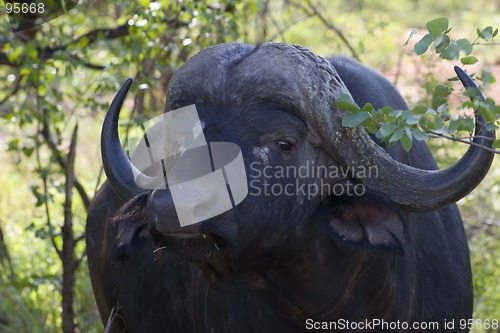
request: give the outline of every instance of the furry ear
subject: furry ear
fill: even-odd
[[[374,248],[392,248],[402,251],[405,243],[405,238],[404,223],[405,219],[403,213],[397,205],[378,195],[366,193],[364,196],[352,196],[330,197],[330,203],[327,215],[328,225],[334,236],[346,242]]]
[[[135,249],[140,246],[143,245],[149,234],[148,225],[148,220],[146,212],[147,194],[141,194],[131,200],[120,209],[112,221],[116,226],[118,230],[117,235],[116,242],[113,249],[113,258],[116,260],[124,259]]]

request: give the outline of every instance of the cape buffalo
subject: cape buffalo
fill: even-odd
[[[387,147],[371,138],[363,129],[341,127],[343,112],[335,105],[341,93],[350,94],[360,107],[369,102],[376,108],[387,106],[400,110],[407,109],[402,97],[386,79],[356,61],[336,56],[327,61],[301,46],[267,42],[257,47],[240,43],[226,43],[204,49],[187,61],[172,78],[167,93],[166,112],[195,104],[206,142],[224,141],[236,144],[241,151],[246,171],[248,194],[241,203],[219,215],[181,227],[171,189],[167,186],[149,189],[137,185],[137,176],[155,178],[138,170],[123,150],[118,135],[118,114],[131,83],[130,78],[120,90],[111,105],[103,125],[101,144],[103,163],[108,180],[97,193],[89,211],[86,234],[89,267],[96,300],[103,323],[112,317],[112,332],[171,333],[216,332],[305,332],[310,331],[357,332],[404,331],[467,332],[459,322],[472,317],[472,287],[468,248],[460,215],[455,202],[474,189],[487,173],[493,158],[492,152],[472,146],[461,159],[448,168],[439,170],[425,142],[415,142],[409,154],[399,145]],[[191,208],[210,208],[215,194],[210,186],[200,186]],[[475,143],[490,147],[494,133],[484,129],[483,120],[477,115]],[[469,77],[459,71],[459,76],[466,86],[474,86]]]

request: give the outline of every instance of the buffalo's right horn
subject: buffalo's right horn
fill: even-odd
[[[118,121],[121,108],[130,87],[133,81],[132,78],[128,78],[116,95],[109,108],[104,120],[101,135],[101,151],[104,170],[109,181],[113,189],[122,200],[127,201],[137,195],[146,191],[145,189],[136,184],[145,184],[152,183],[154,179],[145,175],[134,166],[128,158],[121,145],[118,133]]]

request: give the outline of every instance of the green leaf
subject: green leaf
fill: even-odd
[[[409,152],[411,150],[412,146],[412,138],[405,134],[401,137],[401,141],[400,139],[402,145],[405,150],[405,151]]]
[[[495,140],[492,144],[492,148],[495,149],[500,149],[500,139]]]
[[[473,49],[473,48],[469,41],[465,39],[458,39],[456,43],[457,43],[459,50],[464,52],[467,56],[471,54]]]
[[[442,53],[450,44],[450,38],[446,35],[439,35],[435,40],[435,49],[437,53]]]
[[[358,106],[345,101],[338,101],[334,103],[337,107],[343,110],[348,111],[352,113],[358,112],[360,110]]]
[[[418,55],[424,54],[428,49],[430,45],[434,40],[434,37],[430,34],[426,34],[420,41],[415,44],[414,49],[415,53]]]
[[[415,128],[414,130],[413,128],[412,134],[413,138],[414,138],[418,141],[425,141],[429,140],[429,138],[428,134],[417,128]]]
[[[19,138],[15,138],[11,140],[7,143],[7,151],[15,151],[19,150]]]
[[[348,94],[342,93],[341,92],[340,99],[340,100],[335,102],[335,105],[341,109],[342,109],[346,111],[355,112],[360,111],[360,108],[352,98],[352,96]]]
[[[436,110],[429,108],[427,108],[426,113],[432,115],[436,115],[438,114]]]
[[[410,33],[409,37],[408,38],[404,44],[403,45],[403,46],[407,46],[409,42],[418,31],[419,30],[418,28],[414,28]]]
[[[389,144],[393,144],[401,139],[404,133],[404,128],[399,128],[393,133],[388,142]]]
[[[413,125],[417,124],[420,120],[422,118],[418,115],[420,114],[415,114],[412,112],[408,110],[407,110],[403,112],[403,120],[409,125]]]
[[[90,40],[88,37],[85,36],[81,38],[80,39],[75,47],[77,49],[81,49],[88,45],[88,44]]]
[[[441,17],[428,22],[427,22],[426,26],[430,34],[431,34],[435,37],[436,37],[448,30],[448,27],[449,23],[447,18],[445,17]]]
[[[454,119],[449,122],[448,129],[449,133],[456,133],[459,126],[462,121],[462,118],[457,118],[459,119]]]
[[[44,85],[40,85],[38,88],[38,92],[40,96],[45,96],[47,92],[46,86]]]
[[[493,76],[491,72],[485,71],[483,69],[480,80],[484,83],[487,84],[492,84],[496,82],[496,78]]]
[[[394,110],[389,113],[389,117],[394,118],[398,118],[403,114],[403,110]]]
[[[360,125],[365,121],[371,117],[370,113],[362,111],[358,112],[353,112],[345,114],[345,115],[342,120],[342,126],[345,127],[352,128]]]
[[[22,150],[25,156],[29,158],[33,154],[34,150],[34,147],[23,147]]]
[[[438,133],[444,133],[448,132],[444,129],[444,123],[445,121],[443,116],[437,116],[430,125],[432,126],[432,131]]]
[[[414,114],[421,115],[422,115],[426,114],[428,109],[427,107],[422,105],[419,105],[415,107],[410,111]]]
[[[375,110],[371,103],[368,103],[364,105],[361,110],[364,111],[371,113],[375,111]]]
[[[471,132],[474,130],[475,126],[474,120],[473,119],[469,117],[464,117],[466,118],[461,118],[461,120],[457,129],[458,131],[462,131]]]
[[[376,137],[383,140],[384,139],[385,139],[394,133],[394,132],[397,128],[397,125],[393,123],[386,123],[382,124],[376,134]]]
[[[478,59],[476,57],[472,56],[468,56],[466,57],[462,57],[460,60],[462,64],[466,65],[470,65],[474,64],[478,62]]]
[[[490,110],[485,107],[481,107],[480,106],[479,111],[481,115],[486,121],[487,122],[492,123],[496,121],[496,119],[494,113]]]
[[[488,123],[490,124],[486,124],[486,129],[489,131],[497,131],[500,127],[494,123]]]
[[[431,105],[433,109],[438,109],[440,105],[447,103],[448,99],[449,96],[452,91],[450,87],[445,85],[439,84],[433,90]]]
[[[464,95],[474,99],[474,98],[478,98],[481,94],[481,92],[478,88],[472,87],[467,87],[466,89],[465,87]]]
[[[493,27],[492,26],[488,26],[482,30],[477,29],[478,36],[483,39],[486,40],[488,40],[494,37]],[[498,31],[495,31],[495,36],[497,32]]]
[[[456,43],[451,43],[448,48],[445,49],[440,55],[441,58],[449,60],[457,59],[459,55],[459,52],[458,47]]]
[[[493,111],[499,118],[500,116],[500,105],[494,105],[493,107]]]

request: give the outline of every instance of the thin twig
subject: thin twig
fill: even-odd
[[[307,14],[318,17],[318,18],[326,27],[334,32],[341,40],[347,47],[351,53],[352,57],[356,59],[356,60],[360,60],[358,54],[354,48],[353,48],[348,40],[341,30],[334,25],[325,18],[316,7],[312,4],[311,0],[306,0],[307,3],[312,13],[306,7],[301,4],[294,2],[290,2],[295,6],[303,10]]]
[[[464,143],[472,146],[477,147],[496,154],[500,154],[500,151],[489,147],[484,146],[473,141],[464,139],[460,137],[456,137],[451,135],[448,135],[437,133],[431,131],[427,131],[425,132],[431,136],[429,137],[438,138],[443,138],[458,142]]]
[[[61,153],[52,139],[50,133],[47,117],[43,117],[44,119],[43,127],[40,133],[41,133],[50,150],[51,150],[56,159],[56,160],[62,169],[66,170],[67,165],[67,161],[62,157]],[[84,205],[85,209],[88,210],[90,204],[90,200],[85,189],[76,176],[75,175],[73,180],[75,189],[76,189],[80,196]]]
[[[164,246],[157,248],[152,252],[155,253],[162,250],[167,249],[167,246]]]
[[[19,75],[17,79],[14,83],[13,87],[10,93],[1,100],[0,101],[0,106],[5,103],[8,99],[15,95],[19,91],[20,85],[20,83],[23,77],[23,75]]]
[[[397,68],[393,83],[396,87],[399,80],[401,74],[403,57],[405,52],[403,48],[401,48],[400,52],[399,52],[397,64],[396,68]]]
[[[113,307],[108,318],[105,329],[103,333],[111,333],[112,325],[115,319],[115,318],[120,317],[118,313],[121,307],[120,308],[119,302],[118,302],[116,307]]]
[[[279,36],[281,36],[282,40],[285,41],[284,32],[285,32],[294,26],[305,21],[313,16],[313,14],[311,13],[306,13],[306,16],[304,16],[294,21],[289,23],[283,27],[278,29],[278,30],[274,35],[269,38],[270,41],[274,40]],[[271,16],[271,20],[276,27],[277,27],[277,22]]]
[[[473,43],[474,46],[478,45],[479,46],[483,46],[496,45],[500,45],[500,42],[491,42],[489,43]]]
[[[100,166],[102,167],[100,167],[96,183],[94,188],[94,192],[92,193],[96,193],[99,188],[101,181],[102,176],[104,172],[104,169],[102,165]]]
[[[51,58],[58,52],[78,43],[81,40],[85,38],[88,39],[87,45],[94,43],[101,35],[107,40],[118,38],[128,35],[129,31],[129,27],[128,22],[124,24],[110,29],[96,29],[89,32],[79,37],[74,39],[70,42],[65,44],[54,47],[50,47],[38,48],[39,59],[43,61],[47,60]],[[7,65],[13,67],[20,67],[24,60],[24,56],[21,60],[15,61],[11,61],[4,52],[0,52],[0,65]]]

